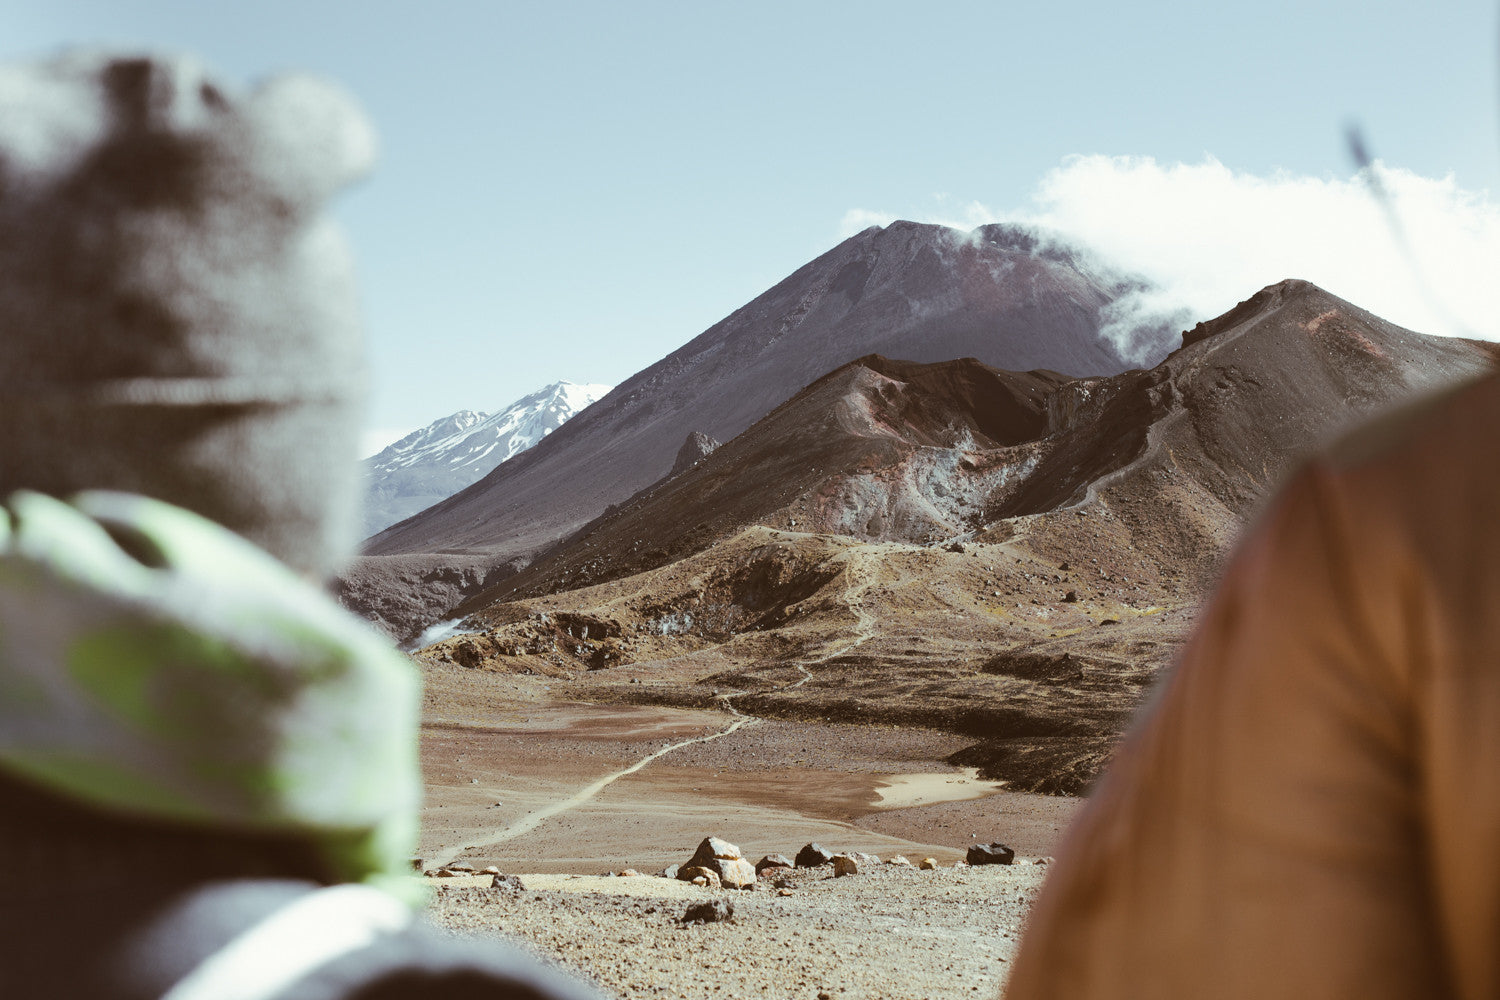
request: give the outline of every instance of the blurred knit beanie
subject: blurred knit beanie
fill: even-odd
[[[242,98],[217,85],[189,60],[78,53],[43,62],[0,68],[0,499],[21,488],[57,496],[99,487],[156,497],[199,513],[249,539],[303,572],[327,576],[353,551],[357,497],[357,441],[363,374],[352,271],[342,238],[321,212],[330,195],[367,171],[375,152],[372,132],[352,101],[328,84],[302,77],[279,77]]]
[[[421,787],[416,755],[420,684],[412,664],[375,631],[261,549],[204,518],[169,504],[130,494],[85,491],[70,503],[23,490],[0,506],[0,769],[93,808],[189,827],[299,836],[314,846],[334,879],[376,883],[415,900],[407,861],[414,847]]]
[[[373,134],[350,100],[329,85],[299,77],[278,78],[241,99],[216,85],[188,60],[82,54],[0,69],[0,505],[0,768],[86,806],[199,828],[306,836],[338,878],[401,885],[416,832],[418,680],[409,661],[305,578],[329,574],[352,549],[361,353],[350,264],[343,242],[322,211],[327,200],[372,163]]]

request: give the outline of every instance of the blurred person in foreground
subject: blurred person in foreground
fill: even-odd
[[[0,69],[0,849],[0,996],[117,998],[588,997],[595,994],[514,951],[459,942],[414,919],[422,888],[409,871],[421,791],[416,756],[419,683],[412,664],[319,589],[352,547],[361,354],[351,270],[340,237],[321,212],[329,196],[368,170],[375,146],[365,119],[340,91],[305,77],[278,78],[243,98],[224,91],[187,60],[81,54]]]
[[[1070,831],[1029,925],[1009,990],[1009,1000],[1120,998],[1384,998],[1500,996],[1500,532],[1500,377],[1490,375],[1356,431],[1293,478],[1241,544],[1199,627]]]

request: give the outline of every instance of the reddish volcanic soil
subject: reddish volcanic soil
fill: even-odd
[[[494,864],[507,871],[597,874],[627,868],[651,872],[685,859],[703,837],[716,834],[737,843],[748,855],[794,852],[811,840],[839,849],[957,862],[970,842],[1003,840],[1027,856],[1049,856],[1077,800],[1004,792],[943,760],[967,741],[935,730],[757,721],[717,740],[681,747],[531,827],[534,815],[567,803],[580,792],[671,744],[719,733],[736,720],[721,713],[643,706],[564,705],[497,711],[494,726],[430,724],[423,730],[423,762],[428,791],[421,854],[431,867],[459,858],[480,868]],[[920,801],[895,808],[881,808],[880,791],[905,775],[921,776],[908,791]]]

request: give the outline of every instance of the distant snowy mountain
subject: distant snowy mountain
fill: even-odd
[[[364,462],[365,488],[364,532],[367,537],[442,500],[478,480],[506,460],[536,444],[577,413],[609,392],[612,386],[561,381],[547,386],[493,415],[469,410],[458,411],[406,436]]]

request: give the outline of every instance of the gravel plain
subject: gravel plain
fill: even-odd
[[[944,760],[969,740],[931,729],[763,719],[716,737],[737,720],[729,712],[641,705],[592,705],[543,696],[530,701],[479,698],[456,683],[429,712],[422,743],[427,792],[421,853],[427,870],[455,861],[520,875],[525,891],[492,889],[490,875],[432,879],[431,919],[454,933],[505,938],[595,983],[610,996],[693,998],[940,998],[997,996],[1002,988],[1032,901],[1049,867],[1032,863],[1052,854],[1080,800],[1012,792]],[[683,863],[710,833],[735,843],[750,861],[775,851],[792,856],[811,839],[835,850],[938,859],[937,871],[865,862],[857,875],[834,878],[830,867],[771,872],[752,891],[711,890],[649,874],[669,864]],[[1005,841],[1021,856],[1013,866],[955,866],[971,843]],[[733,902],[735,915],[726,922],[688,925],[680,920],[689,904],[717,899]],[[670,744],[677,749],[628,774],[623,771]],[[521,691],[528,681],[496,679]],[[631,867],[641,876],[605,877]]]
[[[858,875],[834,878],[829,867],[768,872],[759,891],[709,890],[655,876],[615,877],[522,874],[525,892],[489,889],[489,877],[436,880],[430,918],[455,933],[503,937],[571,970],[616,996],[684,998],[767,997],[819,1000],[875,998],[894,1000],[997,996],[1001,991],[1031,904],[1048,868],[1023,859],[1013,866],[950,867],[928,872],[885,864],[864,867]],[[689,903],[718,898],[733,902],[733,918],[723,922],[685,925],[681,919]]]

